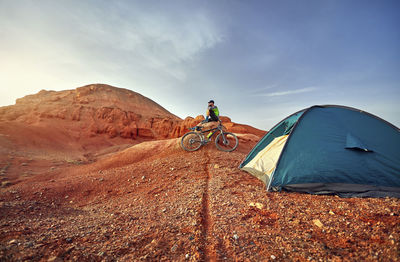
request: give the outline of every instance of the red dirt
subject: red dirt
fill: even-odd
[[[193,261],[214,261],[218,260],[239,261],[320,261],[400,261],[400,200],[391,198],[377,199],[344,199],[333,196],[319,196],[291,193],[270,193],[265,191],[265,185],[247,173],[238,170],[237,166],[261,136],[251,128],[246,129],[250,134],[239,134],[240,144],[237,150],[229,153],[218,151],[212,143],[195,152],[184,152],[179,145],[179,138],[160,140],[147,137],[125,138],[118,136],[111,138],[105,133],[97,133],[92,136],[83,129],[85,118],[97,123],[102,121],[92,117],[81,117],[80,121],[55,118],[39,118],[30,124],[20,118],[4,120],[9,114],[9,107],[0,122],[0,179],[4,184],[0,190],[0,261],[61,261],[65,260],[82,261],[184,260]],[[161,114],[178,124],[171,129],[180,134],[184,131],[182,121],[161,109]],[[152,134],[164,134],[153,127],[149,129]],[[196,122],[200,119],[187,118],[186,122]],[[135,114],[143,113],[139,106]],[[110,124],[117,126],[115,118]]]

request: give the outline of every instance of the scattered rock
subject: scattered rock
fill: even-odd
[[[323,226],[322,222],[318,219],[314,219],[313,222],[317,227],[322,228]]]
[[[11,185],[12,183],[9,181],[3,181],[1,184],[2,187],[6,187]]]
[[[60,257],[56,256],[53,256],[51,257],[46,261],[51,262],[60,262],[64,260]]]
[[[17,240],[15,239],[13,239],[9,241],[8,244],[11,244],[9,245],[13,244],[17,244]]]
[[[261,203],[257,203],[259,202],[253,203],[255,202],[250,202],[249,205],[251,207],[255,207],[259,209],[261,209],[265,206]]]
[[[171,248],[171,252],[173,252],[174,253],[177,249],[178,248],[177,244],[174,244]]]
[[[72,243],[72,238],[67,238],[64,240],[68,243]]]
[[[25,243],[25,247],[30,248],[28,247],[33,247],[34,246],[34,242],[30,241],[29,241]]]

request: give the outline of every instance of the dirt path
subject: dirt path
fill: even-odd
[[[211,214],[210,195],[209,185],[212,178],[212,174],[210,171],[210,155],[206,150],[205,155],[206,162],[205,164],[204,171],[206,176],[205,179],[206,179],[203,196],[202,197],[202,209],[201,213],[202,219],[202,232],[204,241],[202,249],[204,253],[203,260],[208,261],[216,261],[217,259],[216,252],[214,244],[215,242],[213,239],[213,227],[214,223],[213,218]]]

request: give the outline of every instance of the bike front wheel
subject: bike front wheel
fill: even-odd
[[[200,135],[196,132],[188,132],[182,137],[181,141],[181,145],[184,150],[189,151],[195,151],[199,149],[202,145],[202,140]]]
[[[238,145],[238,139],[235,134],[227,132],[223,132],[225,133],[220,133],[216,138],[215,142],[216,146],[218,149],[226,152],[230,152],[236,149]]]

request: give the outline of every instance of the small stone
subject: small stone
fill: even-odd
[[[54,257],[51,257],[46,261],[51,262],[56,262],[63,261],[63,259],[57,256],[52,256]]]
[[[252,202],[248,205],[251,207],[255,207],[259,209],[261,209],[265,206],[261,203],[255,202],[257,203]]]
[[[178,246],[175,244],[173,247],[172,245],[171,252],[175,252],[177,250]]]
[[[33,247],[34,245],[35,244],[31,241],[30,241],[26,243],[25,242],[25,247]]]
[[[189,259],[190,255],[188,254],[186,254],[185,257],[185,259]]]
[[[6,187],[11,185],[11,182],[9,181],[3,181],[1,184],[2,187]]]
[[[236,241],[237,240],[239,239],[239,236],[236,234],[234,234],[233,237]]]
[[[217,165],[216,163],[214,166],[215,169],[218,169],[219,167],[218,163]]]
[[[336,214],[331,210],[330,209],[329,214],[334,215]]]
[[[100,182],[104,181],[104,178],[100,178],[99,180]]]
[[[67,238],[64,240],[68,243],[72,243],[72,239],[71,238]]]
[[[271,259],[275,260],[276,258],[277,257],[273,255],[269,256],[271,257]]]
[[[17,240],[15,239],[12,240],[7,243],[10,244],[16,244],[17,242]]]
[[[21,166],[27,166],[29,164],[27,163],[22,163]]]
[[[166,212],[167,209],[165,207],[162,211],[162,212]]]
[[[145,178],[145,176],[141,176],[143,177],[140,179],[144,180]]]
[[[313,223],[320,228],[324,227],[323,226],[323,225],[319,219],[315,219],[314,218]]]

